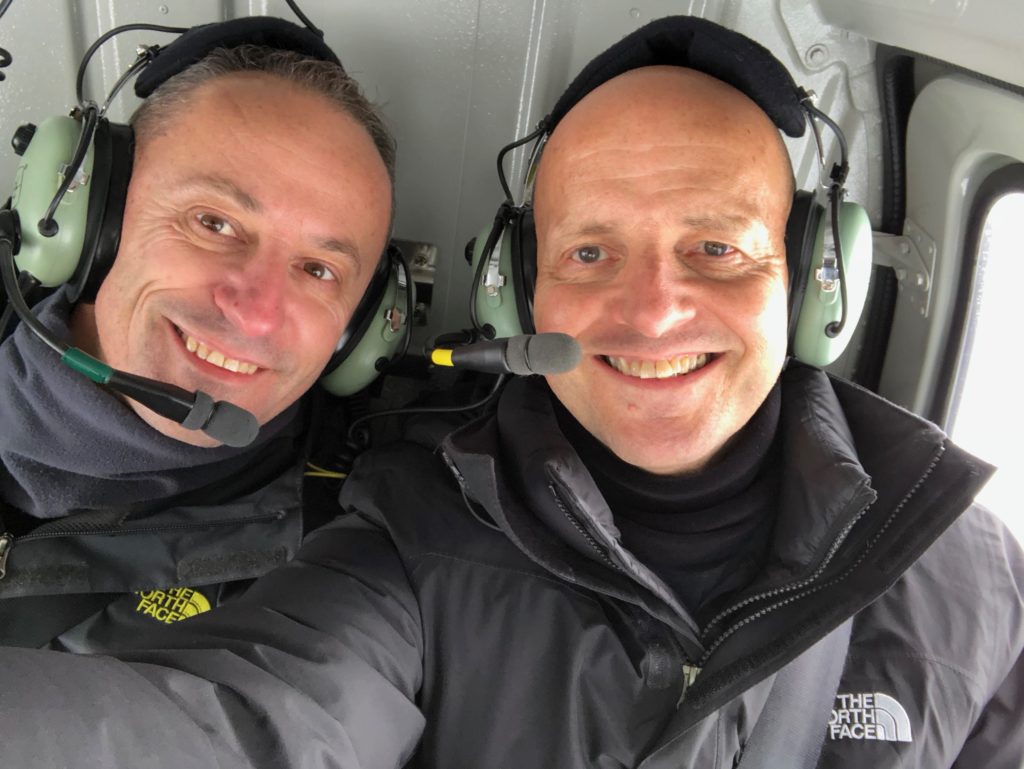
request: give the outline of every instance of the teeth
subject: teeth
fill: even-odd
[[[619,372],[627,375],[643,379],[650,379],[654,378],[663,379],[686,374],[703,367],[708,361],[708,355],[703,353],[696,355],[683,355],[668,359],[648,360],[626,359],[622,357],[606,357],[606,361]]]
[[[258,365],[225,356],[222,352],[209,348],[203,343],[178,330],[184,340],[186,349],[201,359],[209,363],[233,372],[245,374],[254,374],[258,369]]]

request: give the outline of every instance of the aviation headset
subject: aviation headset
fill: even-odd
[[[275,17],[250,17],[184,29],[130,24],[107,33],[88,49],[78,73],[79,105],[69,117],[50,117],[37,126],[21,126],[11,142],[21,157],[10,205],[20,223],[14,260],[18,269],[32,277],[34,286],[55,287],[66,283],[71,301],[93,301],[117,254],[133,158],[134,136],[130,126],[110,122],[102,115],[122,85],[136,73],[135,93],[143,99],[158,87],[215,49],[253,44],[291,51],[341,66],[339,59],[315,32]],[[368,385],[407,341],[413,289],[409,269],[398,248],[389,243],[326,368],[320,383],[335,395],[349,395]],[[102,108],[81,98],[84,70],[90,56],[111,35],[134,28],[185,33],[168,45],[139,48],[139,57],[118,81]]]
[[[809,122],[822,155],[816,120],[823,122],[837,135],[842,158],[829,172],[828,197],[830,216],[810,191],[796,191],[787,225],[786,246],[789,279],[789,354],[818,367],[833,362],[848,344],[864,304],[871,272],[871,226],[864,208],[842,200],[848,167],[846,142],[839,127],[811,104],[811,95],[796,86],[787,70],[766,48],[740,34],[700,18],[677,16],[656,20],[630,34],[591,61],[573,81],[535,131],[503,148],[498,157],[498,174],[506,197],[492,224],[475,241],[471,260],[475,267],[470,308],[474,326],[490,338],[533,333],[533,297],[537,268],[537,244],[531,203],[516,206],[504,177],[503,158],[509,150],[535,140],[526,180],[532,181],[544,142],[573,106],[604,82],[633,69],[661,64],[695,69],[723,81],[749,96],[787,136],[801,137]]]

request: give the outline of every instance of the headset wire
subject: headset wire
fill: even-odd
[[[348,432],[348,440],[351,448],[361,449],[361,442],[356,439],[356,428],[362,423],[374,418],[388,416],[410,414],[439,413],[455,413],[474,410],[485,406],[500,390],[501,386],[507,378],[507,374],[499,374],[492,387],[483,398],[469,404],[457,406],[414,407],[390,409],[369,413],[355,420],[350,424]]]
[[[511,150],[543,137],[547,130],[545,118],[533,132],[502,147],[497,156],[497,171],[499,180],[505,199],[499,208],[484,246],[470,286],[469,309],[473,330],[484,332],[485,338],[493,338],[493,333],[488,334],[479,322],[476,306],[476,296],[488,262],[491,261],[491,255],[497,246],[505,228],[518,211],[504,171],[504,158]],[[536,146],[531,157],[531,167],[536,153]],[[500,254],[496,257],[500,260]]]
[[[9,211],[0,211],[0,275],[9,304],[28,327],[45,343],[63,357],[68,347],[57,340],[38,320],[31,311],[23,297],[14,263],[14,241],[11,234],[12,230],[8,223],[15,216]]]
[[[80,109],[80,117],[82,121],[82,127],[77,146],[70,162],[63,171],[63,179],[46,212],[38,224],[38,232],[45,237],[53,237],[59,230],[59,226],[54,218],[57,208],[74,181],[84,161],[92,140],[99,118],[99,110],[95,103],[90,102]]]
[[[324,32],[313,24],[309,18],[302,12],[295,1],[296,0],[286,0],[287,5],[306,27],[312,32],[321,38],[324,38]]]
[[[819,161],[824,169],[824,154],[820,135],[815,120],[824,123],[834,134],[838,142],[840,153],[840,162],[834,165],[829,173],[828,193],[830,213],[830,221],[839,276],[840,304],[840,319],[827,324],[825,328],[826,335],[831,338],[838,336],[845,327],[848,315],[848,299],[846,281],[845,265],[839,228],[839,210],[845,191],[844,186],[849,170],[847,141],[843,132],[836,122],[812,103],[813,95],[806,91],[802,91],[801,103],[808,115],[812,130],[818,149]]]
[[[134,23],[113,28],[102,35],[90,45],[84,54],[77,73],[76,82],[76,97],[79,104],[84,105],[83,93],[85,73],[89,62],[94,54],[106,41],[119,34],[130,31],[152,31],[175,34],[182,34],[188,31],[188,28],[142,23]],[[153,52],[160,49],[154,47]],[[120,88],[121,82],[115,87]]]

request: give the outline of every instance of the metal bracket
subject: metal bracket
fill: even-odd
[[[873,236],[873,262],[878,265],[893,267],[898,281],[898,289],[922,317],[928,317],[930,310],[931,290],[937,249],[934,240],[916,224],[908,219],[905,223],[903,236],[899,236],[875,232]]]
[[[506,285],[506,276],[500,273],[501,258],[503,242],[507,229],[503,229],[488,260],[486,271],[483,283],[486,293],[488,297],[497,297],[499,294],[499,289]]]
[[[398,307],[396,307],[386,309],[384,316],[386,321],[389,325],[390,331],[393,333],[397,333],[401,328],[405,320],[405,315]]]
[[[80,166],[68,187],[67,193],[74,192],[77,188],[82,187],[87,185],[90,179],[90,175],[83,170]],[[69,164],[62,162],[58,168],[58,176],[59,180],[58,185],[62,183],[68,172],[71,168]]]

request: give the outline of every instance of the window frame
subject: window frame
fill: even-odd
[[[960,403],[978,320],[975,303],[979,282],[980,253],[985,225],[994,205],[1005,196],[1016,193],[1024,193],[1024,163],[1016,162],[1004,166],[988,174],[978,187],[968,212],[962,249],[961,274],[950,325],[947,348],[936,384],[935,397],[929,418],[947,431],[951,431]]]

